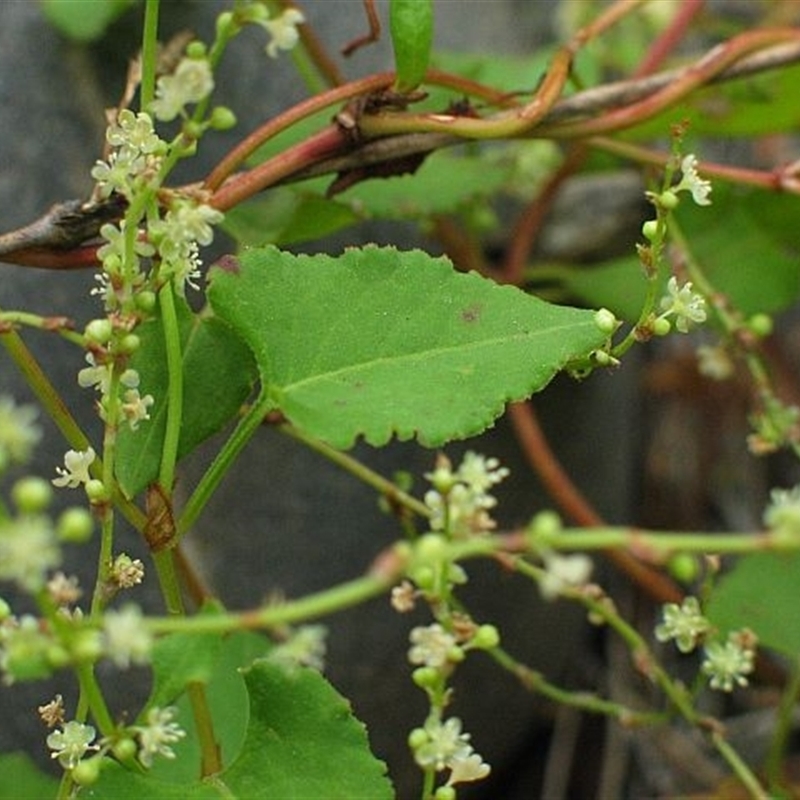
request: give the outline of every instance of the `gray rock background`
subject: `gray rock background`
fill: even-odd
[[[380,514],[373,493],[316,455],[271,431],[259,433],[198,524],[191,546],[206,576],[231,608],[246,608],[279,590],[292,598],[358,575],[398,533],[392,520]],[[99,44],[84,47],[66,41],[43,20],[35,2],[0,3],[0,230],[9,230],[33,220],[55,201],[88,195],[91,183],[88,173],[102,146],[104,106],[114,104],[123,86],[127,58],[137,50],[139,12],[126,15]],[[424,695],[411,684],[406,656],[408,630],[414,622],[393,612],[384,599],[326,621],[330,628],[328,677],[352,701],[357,714],[367,723],[375,751],[388,762],[400,798],[416,796],[418,776],[404,745],[407,732],[425,718]],[[536,402],[560,455],[600,510],[612,520],[626,519],[631,495],[636,409],[632,370],[598,376],[581,385],[559,380]],[[493,778],[464,797],[531,798],[548,724],[539,702],[479,655],[460,671],[453,713],[461,716],[477,750],[494,766]],[[581,675],[576,665],[589,642],[582,622],[571,609],[540,603],[534,587],[487,564],[475,568],[465,596],[478,620],[498,622],[509,650],[553,679],[570,683]],[[272,63],[262,55],[263,39],[252,32],[234,43],[222,66],[219,95],[240,117],[238,132],[204,140],[196,169],[200,176],[239,135],[304,96],[287,58]],[[447,0],[436,4],[438,42],[445,47],[523,53],[552,34],[553,3],[542,0]],[[58,273],[1,265],[0,308],[69,315],[82,324],[94,314],[91,273]],[[546,501],[503,421],[481,439],[447,449],[455,459],[468,446],[501,458],[513,471],[500,493],[500,524],[521,524]],[[53,694],[53,685],[22,684],[0,691],[0,750],[25,749],[47,765],[43,729],[34,709]],[[89,392],[78,388],[75,377],[83,357],[54,336],[25,332],[25,338],[86,429],[96,431]],[[304,3],[310,21],[333,51],[365,30],[365,23],[357,0],[320,0]],[[163,4],[162,39],[187,26],[207,41],[219,3],[175,0]],[[362,446],[355,452],[384,475],[403,468],[419,476],[431,466],[434,454],[411,443],[376,451]],[[146,689],[146,678],[105,670],[103,679],[115,688],[113,710],[135,709]],[[351,77],[391,66],[386,32],[381,43],[357,53],[344,67]],[[54,427],[42,419],[46,434],[34,468],[47,477],[60,462],[66,446]],[[28,401],[31,396],[4,352],[0,351],[0,391]],[[345,244],[369,242],[375,231],[357,228],[330,245],[335,253]],[[189,487],[201,472],[203,452],[183,466],[181,481]],[[120,546],[146,559],[146,549],[128,533]],[[84,551],[71,567],[87,576],[93,567]],[[153,609],[159,606],[152,581],[141,595]],[[399,247],[418,243],[411,232],[400,231]],[[75,695],[59,681],[58,688],[68,701]]]

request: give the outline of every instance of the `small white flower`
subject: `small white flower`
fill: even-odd
[[[118,114],[115,122],[110,125],[106,132],[106,139],[110,145],[125,153],[149,155],[162,151],[166,146],[155,132],[152,119],[146,112],[135,113],[129,109],[122,109]]]
[[[76,576],[67,576],[62,572],[59,571],[48,581],[46,587],[49,594],[54,603],[59,606],[69,606],[75,604],[82,594],[78,581]]]
[[[796,537],[800,536],[800,484],[791,489],[773,489],[771,493],[771,501],[765,511],[763,519],[766,526],[771,530],[782,534]]]
[[[37,592],[45,586],[48,571],[61,564],[61,555],[51,521],[47,516],[26,514],[0,523],[0,579],[14,581],[22,590],[32,593]]]
[[[680,606],[675,603],[669,603],[663,606],[663,622],[655,628],[655,635],[658,641],[663,642],[674,640],[679,651],[683,653],[690,653],[711,629],[710,622],[702,614],[697,597],[687,596]]]
[[[96,735],[95,729],[90,725],[85,724],[72,720],[64,724],[62,729],[50,733],[47,738],[47,744],[53,752],[51,758],[57,758],[64,769],[73,769],[78,763],[87,751],[100,749],[95,745],[91,745]]]
[[[78,373],[78,384],[83,388],[95,387],[104,395],[107,393],[110,382],[110,369],[109,365],[103,364],[97,365],[94,354],[90,352],[86,354],[85,359],[90,366],[81,369]]]
[[[407,613],[415,609],[416,601],[416,590],[413,584],[407,580],[403,580],[400,584],[394,587],[391,592],[391,604],[393,609],[399,613]]]
[[[158,78],[156,90],[156,98],[149,108],[160,121],[170,121],[184,112],[185,105],[197,103],[209,96],[215,86],[210,64],[206,58],[182,58],[174,73]]]
[[[734,373],[734,365],[726,349],[722,346],[703,345],[697,348],[698,369],[701,374],[715,381],[723,381],[731,378]]]
[[[168,759],[175,759],[175,754],[170,745],[176,743],[186,735],[184,730],[173,720],[178,710],[172,707],[162,708],[154,707],[146,714],[146,726],[136,726],[140,746],[139,759],[144,766],[148,768],[152,766],[154,756],[159,755]]]
[[[474,752],[464,758],[454,758],[450,760],[449,764],[451,772],[446,785],[451,786],[457,783],[473,782],[483,779],[489,775],[491,768],[489,764],[485,763],[479,754]]]
[[[299,33],[297,27],[305,21],[304,15],[297,8],[287,8],[277,17],[260,23],[270,35],[271,39],[266,48],[267,55],[272,58],[277,58],[280,50],[288,51],[294,48],[299,40]]]
[[[683,286],[679,286],[675,276],[671,276],[667,284],[667,295],[661,299],[662,319],[674,314],[676,328],[683,333],[687,333],[692,323],[700,324],[705,321],[707,317],[704,297],[693,291],[691,282],[687,282]]]
[[[436,718],[429,718],[426,722],[423,729],[427,740],[415,748],[414,757],[418,765],[424,768],[432,767],[439,772],[454,763],[468,758],[473,753],[473,748],[469,743],[470,735],[461,731],[462,724],[459,718],[453,717],[443,722]]]
[[[33,449],[41,437],[41,431],[34,423],[38,413],[34,406],[24,405],[17,405],[11,397],[2,394],[0,398],[0,470],[9,463],[24,463],[29,459]]]
[[[289,667],[299,665],[308,666],[321,672],[324,668],[324,661],[326,653],[326,643],[327,629],[322,625],[304,625],[293,631],[287,639],[274,647],[266,656],[269,661]]]
[[[52,700],[45,704],[37,707],[37,711],[42,721],[46,724],[48,728],[53,728],[64,722],[64,707],[63,696],[57,693]]]
[[[711,183],[707,180],[700,178],[697,169],[697,157],[691,153],[682,158],[681,165],[682,179],[673,191],[677,192],[684,190],[690,192],[695,203],[702,206],[711,204],[709,197],[712,187]]]
[[[501,466],[497,458],[485,456],[468,451],[464,456],[457,472],[458,478],[466,484],[476,494],[484,495],[488,489],[504,480],[510,473],[509,469]]]
[[[709,676],[711,688],[731,693],[735,685],[744,686],[748,684],[747,676],[753,672],[755,656],[753,637],[749,632],[732,632],[725,643],[713,642],[705,647],[705,659],[702,664],[702,671]]]
[[[129,389],[124,393],[124,397],[121,409],[123,415],[129,423],[131,430],[136,430],[141,421],[150,419],[149,408],[153,405],[154,401],[152,395],[140,396],[138,389]]]
[[[455,637],[449,633],[437,622],[428,626],[419,626],[412,629],[409,636],[412,646],[409,651],[408,656],[410,663],[418,665],[423,665],[439,669],[448,662],[457,643]]]
[[[90,447],[85,451],[68,450],[64,457],[65,468],[55,467],[59,476],[51,481],[57,487],[76,488],[82,484],[86,484],[91,478],[88,470],[96,457],[94,449]]]
[[[117,586],[122,589],[131,588],[141,583],[144,577],[144,569],[143,562],[139,559],[133,559],[125,553],[121,553],[115,559],[112,565],[109,578]]]
[[[105,613],[103,621],[103,646],[105,654],[120,668],[127,668],[131,663],[144,664],[148,662],[153,644],[153,638],[145,623],[142,613],[136,606],[128,604],[119,611],[110,610]]]
[[[587,582],[591,574],[593,567],[591,559],[583,554],[562,555],[547,552],[542,555],[545,567],[545,574],[539,583],[539,589],[542,596],[545,600],[552,601],[566,588],[581,586]]]

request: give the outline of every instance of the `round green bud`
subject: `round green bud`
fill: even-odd
[[[427,666],[421,666],[412,671],[412,680],[419,688],[426,689],[430,689],[436,687],[440,681],[440,675],[437,669]]]
[[[668,319],[661,317],[654,319],[652,326],[652,331],[655,336],[663,337],[670,333],[672,328],[671,324]]]
[[[86,493],[91,503],[95,504],[107,502],[110,498],[105,486],[101,480],[97,479],[90,479],[86,484]]]
[[[186,48],[186,57],[194,59],[201,59],[206,57],[206,45],[201,41],[195,40],[190,42]]]
[[[96,782],[99,777],[101,765],[101,757],[93,757],[78,762],[71,772],[71,776],[75,783],[81,786],[88,786]]]
[[[94,520],[90,511],[85,508],[76,506],[65,509],[59,517],[56,524],[56,531],[59,539],[63,542],[78,544],[83,544],[90,540],[94,529]]]
[[[136,294],[135,301],[137,308],[143,312],[150,313],[155,309],[157,302],[157,297],[156,293],[150,290],[144,290]]]
[[[428,743],[429,739],[428,733],[422,728],[415,728],[409,733],[407,741],[412,751],[415,751],[427,743]]]
[[[418,561],[424,563],[433,564],[440,563],[444,558],[447,552],[447,541],[441,534],[433,533],[426,533],[417,540],[415,548],[415,556]]]
[[[128,333],[119,340],[117,348],[118,352],[129,355],[138,350],[141,345],[141,338],[136,334],[132,333]]]
[[[592,352],[592,356],[596,364],[600,366],[609,366],[614,365],[619,362],[605,350],[596,350]]]
[[[536,514],[531,522],[530,531],[537,537],[549,538],[560,533],[562,529],[562,522],[560,517],[554,510],[545,510]]]
[[[668,566],[669,573],[679,582],[687,585],[696,580],[700,572],[700,566],[696,557],[688,553],[678,553],[669,559]]]
[[[61,645],[57,643],[53,643],[46,648],[46,658],[47,662],[53,669],[58,670],[63,668],[70,664],[71,660],[69,652]]]
[[[433,796],[434,800],[456,800],[457,796],[456,787],[444,785],[437,788]]]
[[[754,314],[748,321],[747,325],[751,332],[760,338],[768,337],[773,332],[773,320],[769,315],[761,313]]]
[[[457,645],[454,645],[447,650],[447,661],[454,664],[463,662],[466,657],[466,653],[464,652],[463,648]]]
[[[10,605],[4,598],[0,597],[0,623],[8,619],[12,616],[12,610]]]
[[[115,758],[122,762],[126,762],[132,760],[137,755],[138,749],[137,743],[131,738],[125,737],[115,742],[112,747],[112,752]]]
[[[412,570],[410,576],[414,583],[423,591],[430,590],[434,588],[436,581],[437,571],[432,567],[427,565],[423,565]]]
[[[472,639],[470,643],[472,647],[479,649],[486,650],[492,649],[498,646],[500,642],[500,635],[496,626],[489,624],[484,624],[479,627]]]
[[[220,131],[228,130],[234,127],[237,123],[237,118],[232,110],[223,106],[218,106],[213,109],[209,120],[209,124],[212,129]]]
[[[667,190],[658,195],[657,196],[657,202],[666,210],[673,210],[679,205],[679,198],[677,194],[671,190]]]
[[[217,38],[229,38],[236,35],[241,27],[237,21],[236,16],[231,11],[225,11],[218,16],[216,22],[216,34]]]
[[[105,318],[91,320],[86,326],[84,330],[84,335],[91,341],[98,344],[106,344],[110,339],[113,333],[113,326],[110,320]]]
[[[601,308],[594,313],[594,321],[599,330],[606,334],[612,334],[616,329],[618,325],[618,321],[613,313],[609,310],[605,308]]]
[[[85,629],[77,632],[71,644],[71,651],[74,659],[80,662],[94,663],[102,657],[103,653],[103,645],[98,631]]]
[[[31,514],[41,512],[46,509],[51,501],[53,494],[52,485],[47,481],[39,477],[29,476],[16,481],[11,490],[11,495],[15,504],[20,512]]]
[[[654,241],[658,237],[659,226],[657,220],[647,220],[642,227],[642,235],[650,241]]]

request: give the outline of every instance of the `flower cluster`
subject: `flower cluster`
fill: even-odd
[[[34,448],[41,437],[41,431],[34,423],[38,412],[34,406],[17,405],[12,398],[4,395],[0,397],[0,471],[12,464],[22,464],[28,461]]]
[[[492,530],[496,525],[488,511],[497,505],[497,499],[487,491],[503,480],[509,473],[509,469],[501,467],[497,458],[488,458],[470,451],[466,453],[458,469],[454,471],[448,458],[440,453],[434,471],[425,475],[434,488],[425,493],[424,501],[432,513],[430,523],[432,531],[443,531],[454,538],[463,538]]]
[[[800,538],[800,484],[790,489],[774,489],[771,493],[771,501],[764,513],[764,523],[772,531],[793,539]]]
[[[161,76],[158,80],[156,88],[156,97],[149,109],[159,121],[170,121],[181,115],[185,115],[186,105],[199,103],[208,97],[214,89],[214,81],[211,66],[207,58],[200,53],[198,57],[187,56],[180,61],[173,73]]]
[[[322,625],[305,625],[291,631],[285,640],[275,646],[267,655],[267,660],[289,668],[299,665],[322,671],[324,667],[324,661],[326,653],[326,643],[327,629]]]

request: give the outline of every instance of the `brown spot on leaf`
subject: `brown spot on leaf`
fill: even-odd
[[[216,261],[214,265],[224,271],[235,274],[239,273],[241,268],[239,259],[235,255],[226,254]]]
[[[469,324],[478,322],[482,312],[482,305],[479,303],[475,303],[462,310],[461,317],[464,322]]]

